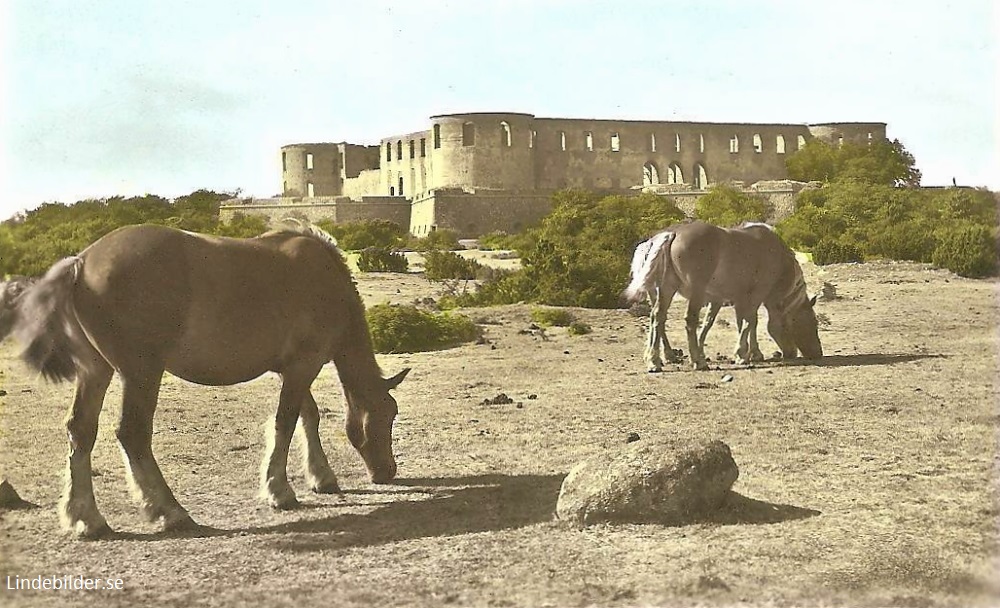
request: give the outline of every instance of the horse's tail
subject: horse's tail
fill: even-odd
[[[73,298],[73,290],[83,264],[83,258],[76,256],[60,260],[36,283],[22,295],[17,304],[17,316],[13,332],[24,348],[21,356],[25,362],[39,371],[47,380],[55,382],[70,380],[75,377],[88,340],[77,318]]]
[[[669,255],[670,245],[676,234],[668,231],[659,233],[650,239],[641,243],[636,247],[631,264],[631,282],[622,293],[623,300],[627,303],[634,303],[639,301],[648,293],[654,290],[660,273],[664,264],[669,262]]]

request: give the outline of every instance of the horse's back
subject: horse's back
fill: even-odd
[[[159,226],[145,225],[120,229],[99,240],[83,252],[83,271],[75,295],[80,319],[98,347],[115,367],[149,361],[187,379],[207,384],[229,384],[253,378],[266,371],[280,369],[285,361],[309,349],[318,351],[327,347],[330,339],[329,304],[336,300],[337,282],[331,271],[330,251],[316,239],[300,235],[283,234],[253,239],[232,239],[201,235]]]
[[[783,244],[771,228],[763,224],[755,224],[727,230],[704,222],[696,221],[674,227],[675,236],[671,251],[674,270],[681,282],[681,294],[689,298],[691,293],[703,290],[708,299],[734,301],[748,297],[752,300],[762,300],[771,287],[776,274],[784,273]]]

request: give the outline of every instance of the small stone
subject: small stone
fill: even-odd
[[[632,443],[640,440],[640,435],[636,432],[629,432],[626,439],[626,443]]]
[[[0,482],[0,509],[19,509],[32,507],[33,505],[22,499],[8,480],[2,479]]]
[[[734,378],[731,374],[725,374],[721,379],[721,381],[726,383],[731,382],[735,379]]]

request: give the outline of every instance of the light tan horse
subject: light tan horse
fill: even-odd
[[[794,358],[800,350],[807,359],[823,357],[814,308],[815,298],[809,299],[802,273],[793,253],[767,224],[749,224],[733,229],[725,229],[698,221],[673,226],[638,245],[632,259],[631,282],[622,295],[629,303],[648,297],[652,306],[645,360],[649,371],[661,371],[663,363],[662,350],[670,360],[675,359],[664,329],[667,311],[674,296],[678,292],[688,300],[686,327],[691,360],[696,369],[708,369],[703,349],[709,322],[699,337],[698,326],[700,312],[706,303],[713,303],[708,319],[713,321],[721,302],[731,302],[735,310],[740,336],[736,352],[736,362],[743,364],[764,360],[756,337],[758,308],[763,304],[769,312],[768,331],[781,348],[784,358]]]
[[[332,237],[307,224],[249,239],[232,239],[195,234],[160,226],[146,225],[121,228],[103,237],[76,256],[62,260],[17,299],[13,333],[25,347],[23,358],[51,381],[76,379],[76,393],[67,422],[70,447],[67,484],[59,510],[64,525],[84,536],[97,536],[110,530],[95,502],[91,480],[91,455],[105,393],[116,370],[123,384],[123,404],[117,434],[137,496],[150,520],[163,519],[166,530],[197,526],[167,486],[151,450],[153,418],[164,370],[188,381],[206,385],[229,385],[247,381],[272,370],[282,378],[280,398],[261,472],[261,496],[276,508],[292,508],[298,501],[286,477],[287,450],[298,419],[302,419],[306,476],[313,491],[328,493],[340,491],[318,437],[319,412],[309,387],[325,363],[335,363],[347,400],[346,431],[376,484],[391,481],[397,472],[391,442],[397,403],[389,393],[410,370],[384,380],[375,358],[363,306],[346,264]]]

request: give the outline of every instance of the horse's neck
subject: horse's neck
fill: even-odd
[[[773,308],[782,312],[792,307],[802,299],[808,299],[804,277],[798,264],[793,259],[776,283],[767,302],[769,310]]]
[[[356,325],[348,338],[344,340],[333,357],[333,361],[336,367],[345,391],[358,396],[368,392],[379,385],[382,380],[382,373],[375,358],[370,335],[362,317],[360,326]]]

